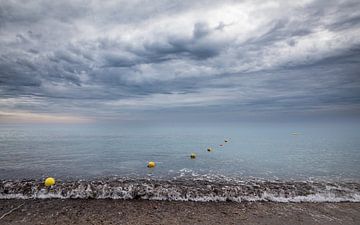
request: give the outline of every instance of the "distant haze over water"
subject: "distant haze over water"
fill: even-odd
[[[331,180],[360,180],[360,128],[354,124],[335,124],[286,123],[240,124],[218,123],[211,125],[198,124],[136,125],[17,125],[1,125],[0,130],[0,179],[20,179],[25,178],[40,179],[46,176],[52,176],[64,179],[95,178],[119,176],[136,177],[168,178],[185,175],[219,175],[228,177],[294,180],[322,179]],[[154,161],[158,164],[153,170],[146,167],[148,161]],[[197,156],[196,160],[191,160],[190,155],[193,151]],[[212,152],[205,151],[209,147],[213,148]],[[224,139],[230,140],[224,144]]]

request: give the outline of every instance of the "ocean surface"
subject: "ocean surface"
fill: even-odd
[[[0,125],[0,198],[116,198],[125,199],[138,198],[160,200],[227,201],[286,201],[360,201],[360,127],[355,124],[293,124],[288,123],[278,124],[228,124],[206,125],[196,124],[134,125]],[[42,180],[49,176],[56,178],[58,183],[50,188],[43,187]],[[146,168],[149,161],[157,162],[155,168]],[[189,158],[191,153],[196,153],[196,159]],[[206,151],[211,146],[212,152]]]

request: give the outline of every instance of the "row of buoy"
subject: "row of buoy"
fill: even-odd
[[[149,161],[147,167],[150,168],[154,168],[156,165],[156,163],[152,161]],[[191,153],[190,156],[191,159],[196,159],[196,155],[195,153]],[[213,151],[214,150],[210,147],[208,147],[207,150],[209,152]],[[226,139],[225,138],[224,143],[226,143],[229,141]],[[221,144],[219,146],[221,147],[225,145]]]
[[[49,177],[45,179],[44,184],[46,187],[50,187],[54,185],[55,185],[56,182],[54,178],[53,177]],[[157,164],[153,161],[149,161],[147,167],[150,168],[154,168],[156,165]],[[191,159],[196,159],[196,155],[195,153],[191,153],[190,156]],[[213,151],[214,150],[210,147],[208,147],[207,150],[209,152]],[[224,143],[226,143],[229,141],[226,139],[225,138]],[[224,145],[222,144],[218,145],[221,147]]]

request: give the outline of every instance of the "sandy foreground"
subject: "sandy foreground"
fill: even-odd
[[[55,199],[43,200],[22,200],[13,199],[9,200],[0,200],[0,224],[106,224],[225,224],[267,224],[272,225],[289,224],[293,225],[298,224],[360,224],[360,203],[283,203],[261,202],[244,203],[222,202],[215,203],[185,202],[154,201],[142,200],[68,200]]]

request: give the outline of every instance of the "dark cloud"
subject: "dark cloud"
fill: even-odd
[[[248,113],[276,113],[281,114],[291,112],[313,114],[350,111],[355,114],[360,111],[360,42],[358,38],[360,33],[360,5],[358,1],[300,1],[295,3],[278,1],[173,1],[130,1],[60,1],[19,1],[0,2],[0,110],[8,113],[22,111],[37,113],[63,113],[102,119],[122,117],[131,118],[157,117],[157,114],[170,113],[180,117],[199,113],[236,116]]]

